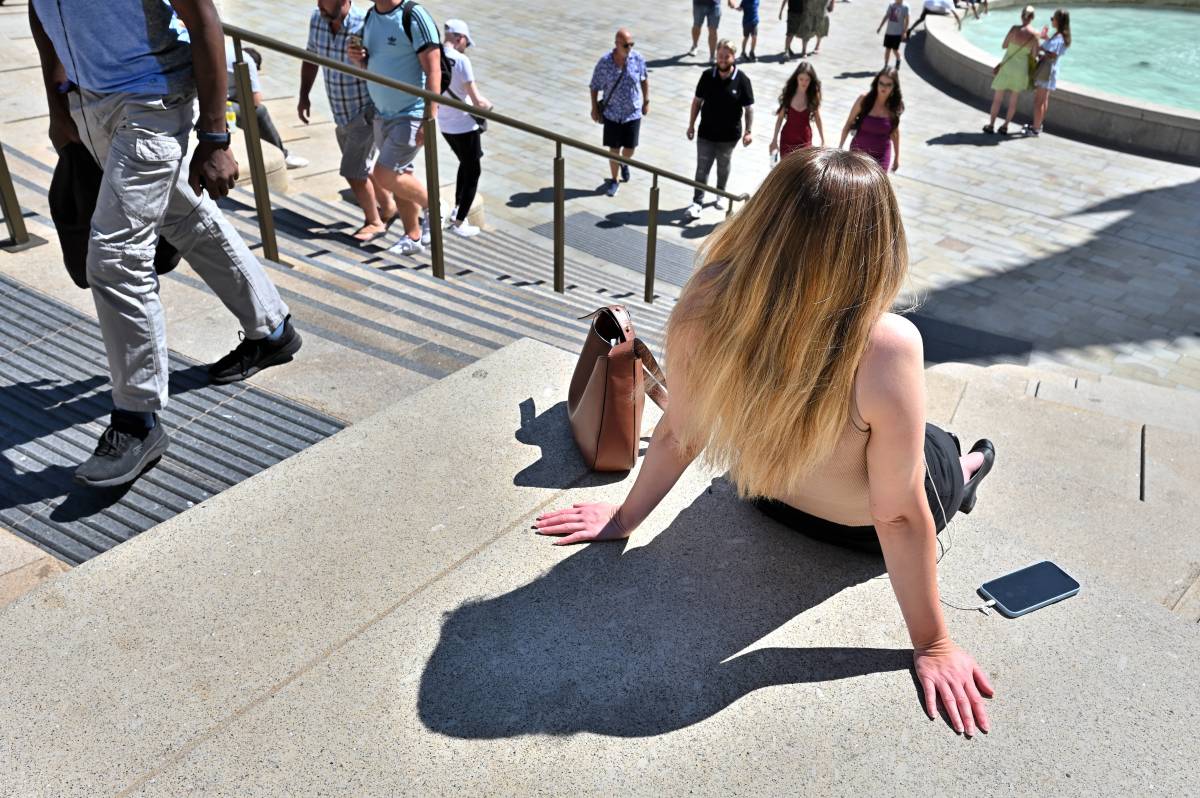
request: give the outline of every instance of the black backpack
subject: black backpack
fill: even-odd
[[[437,46],[440,58],[441,70],[441,84],[439,88],[439,93],[444,94],[448,92],[452,78],[451,74],[454,64],[447,54],[444,45],[440,43]],[[420,5],[414,0],[408,0],[402,4],[402,15],[401,24],[404,32],[412,45],[413,39],[411,27],[414,9]],[[375,11],[373,7],[367,11],[366,19]]]

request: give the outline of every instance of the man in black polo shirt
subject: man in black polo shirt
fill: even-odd
[[[687,136],[689,140],[696,138],[696,118],[700,116],[699,137],[697,141],[697,165],[695,180],[704,183],[708,180],[713,162],[717,162],[717,188],[726,189],[730,169],[732,153],[740,137],[744,146],[750,146],[754,99],[750,79],[735,66],[737,48],[730,40],[724,39],[717,43],[717,64],[711,69],[705,70],[699,80],[692,104]],[[700,218],[704,192],[696,189],[692,203],[685,211],[685,220],[694,221]],[[713,205],[718,211],[726,208],[723,200],[719,195]],[[745,129],[743,134],[742,125],[743,113],[745,118]]]

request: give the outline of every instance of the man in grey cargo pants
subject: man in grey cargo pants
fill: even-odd
[[[226,73],[223,40],[218,16],[211,0],[32,0],[28,14],[42,64],[50,110],[50,137],[56,148],[81,140],[105,172],[93,218],[86,267],[112,375],[113,414],[92,456],[76,470],[76,481],[93,487],[129,484],[166,451],[169,439],[156,415],[168,402],[168,375],[164,315],[152,259],[160,232],[172,243],[242,325],[244,340],[230,354],[208,368],[212,381],[222,383],[243,379],[266,367],[290,360],[302,345],[284,303],[262,267],[213,202],[228,193],[238,175],[225,122]],[[198,141],[188,168],[183,164],[193,130]]]

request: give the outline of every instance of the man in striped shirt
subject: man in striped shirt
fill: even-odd
[[[370,99],[365,80],[328,68],[324,75],[325,88],[336,126],[335,135],[341,154],[340,175],[347,180],[364,214],[364,223],[352,237],[365,244],[384,235],[388,225],[397,213],[396,204],[390,192],[378,185],[370,175],[378,154],[374,141],[373,128],[375,109]],[[349,63],[347,52],[351,37],[362,35],[364,12],[353,8],[351,0],[317,0],[317,8],[311,15],[307,45],[308,52],[339,62]],[[307,125],[311,109],[310,92],[320,68],[316,65],[304,61],[301,68],[300,96],[297,110],[301,121]]]

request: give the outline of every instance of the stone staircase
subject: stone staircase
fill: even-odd
[[[910,674],[907,635],[879,561],[808,540],[759,516],[721,476],[693,466],[628,543],[559,549],[528,530],[536,513],[576,501],[619,501],[634,476],[588,474],[567,433],[561,393],[575,361],[570,352],[521,339],[30,592],[0,612],[0,707],[1,795],[99,795],[683,794],[861,794],[1124,795],[1194,794],[1200,745],[1191,727],[1200,699],[1190,688],[1200,648],[1194,622],[1161,606],[1174,558],[1187,559],[1185,530],[1167,528],[1163,506],[1138,505],[1125,420],[1028,395],[1030,375],[943,367],[929,371],[931,415],[963,435],[995,437],[1001,457],[974,513],[957,518],[938,575],[943,597],[965,607],[982,581],[1050,556],[1084,585],[1078,596],[1016,620],[947,610],[951,633],[987,668],[996,687],[991,734],[969,744],[924,718]],[[1169,548],[1170,558],[1136,550],[1138,541]],[[1141,522],[1137,537],[1122,525],[1121,514]],[[1087,441],[1047,445],[1090,430]],[[1112,475],[1099,462],[1115,455]]]

